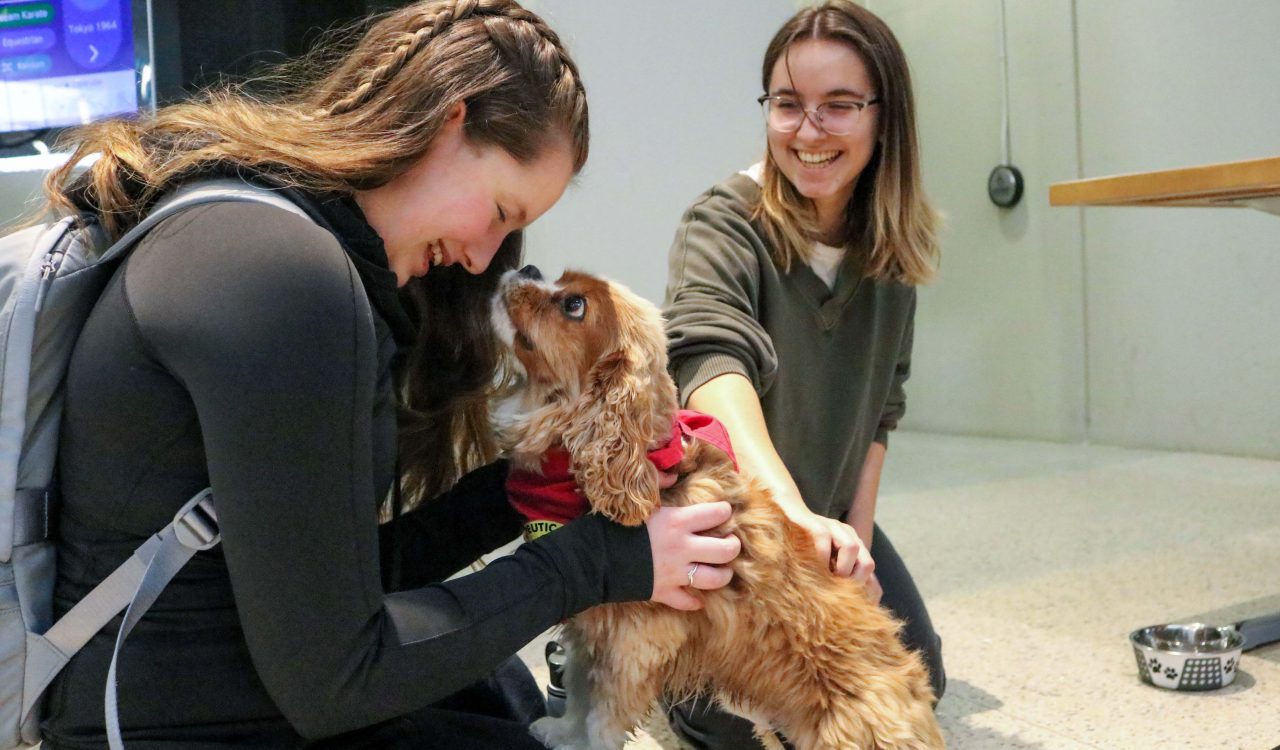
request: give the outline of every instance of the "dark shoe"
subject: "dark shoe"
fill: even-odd
[[[668,722],[673,733],[695,750],[764,750],[755,736],[753,724],[745,719],[722,709],[713,701],[705,697],[699,697],[689,701],[669,706],[667,712]],[[791,750],[792,746],[784,742],[785,747]]]

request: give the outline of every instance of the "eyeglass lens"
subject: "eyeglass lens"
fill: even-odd
[[[845,101],[824,102],[810,111],[817,124],[830,135],[845,135],[852,131],[865,105],[859,102]],[[772,98],[765,101],[767,121],[770,127],[781,132],[794,132],[802,126],[806,111],[798,101],[785,98]]]

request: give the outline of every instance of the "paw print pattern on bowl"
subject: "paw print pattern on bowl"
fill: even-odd
[[[1150,682],[1150,672],[1151,668],[1148,664],[1144,655],[1139,650],[1135,649],[1134,651],[1140,676],[1145,682]]]
[[[1230,684],[1238,671],[1239,660],[1243,645],[1243,639],[1234,627],[1217,628],[1199,624],[1185,625],[1162,625],[1139,629],[1129,635],[1139,666],[1139,677],[1149,684],[1168,689],[1195,691],[1218,689]]]

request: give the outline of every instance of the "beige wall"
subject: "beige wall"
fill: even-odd
[[[867,0],[899,34],[911,60],[917,88],[926,183],[934,202],[947,214],[941,279],[922,291],[906,428],[924,430],[1280,457],[1280,294],[1280,217],[1228,209],[1049,208],[1048,184],[1067,179],[1280,154],[1280,43],[1280,2],[1270,0],[1007,0],[1012,158],[1029,182],[1022,204],[1009,212],[995,208],[986,197],[986,175],[1001,159],[1000,0]],[[770,36],[798,4],[792,0],[649,0],[641,4],[594,0],[531,0],[571,45],[589,89],[593,128],[592,159],[564,201],[530,232],[529,259],[553,273],[568,265],[606,273],[657,301],[663,293],[666,251],[682,210],[706,187],[756,160],[764,147],[758,109],[760,57]],[[35,180],[0,174],[0,217],[13,216]]]
[[[1006,0],[1013,160],[1029,179],[1023,205],[1002,213],[984,197],[986,172],[1000,160],[1000,0],[871,0],[870,7],[889,21],[907,49],[917,81],[928,190],[948,216],[941,281],[922,293],[908,428],[1280,457],[1280,346],[1280,299],[1270,289],[1280,277],[1280,218],[1241,209],[1048,208],[1047,184],[1061,180],[1280,154],[1280,102],[1275,82],[1280,73],[1280,4],[1269,0],[1034,0]]]
[[[706,189],[763,156],[763,121],[755,99],[761,94],[760,69],[764,49],[774,32],[796,10],[794,0],[646,0],[637,3],[606,0],[532,0],[528,5],[543,14],[569,44],[589,91],[593,151],[585,170],[562,202],[530,230],[528,259],[555,273],[567,266],[606,274],[658,302],[665,291],[666,255],[683,211]]]
[[[1242,209],[1111,209],[1083,210],[1088,316],[1090,434],[1100,442],[1280,457],[1280,294],[1280,217]],[[1280,155],[1280,2],[1269,0],[1224,0],[1210,4],[1187,0],[1078,0],[1082,173],[1092,176]]]
[[[926,186],[932,199],[945,216],[941,273],[937,282],[921,290],[912,381],[908,385],[907,427],[925,430],[1074,441],[1084,439],[1084,349],[1079,220],[1075,212],[1050,209],[1045,198],[1049,181],[1074,174],[1077,161],[1070,3],[1065,0],[1010,3],[1008,15],[1011,154],[1027,181],[1023,201],[1013,209],[998,209],[987,197],[986,180],[991,169],[1002,162],[1002,75],[999,1],[877,0],[870,6],[892,26],[909,55],[916,90]]]

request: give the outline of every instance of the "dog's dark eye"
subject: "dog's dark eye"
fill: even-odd
[[[584,317],[586,309],[586,300],[583,296],[574,294],[564,297],[561,301],[560,305],[562,313],[567,317],[574,320],[580,320]]]

